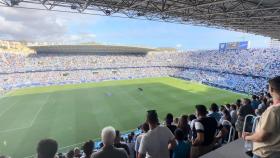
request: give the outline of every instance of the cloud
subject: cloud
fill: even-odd
[[[176,44],[176,48],[181,48],[182,46],[182,44]]]
[[[175,47],[182,49],[186,48],[193,49],[199,49],[203,48],[208,49],[216,49],[219,42],[246,40],[251,41],[252,46],[262,47],[267,46],[267,42],[270,38],[248,34],[245,34],[246,38],[244,39],[239,38],[245,33],[196,26],[172,24],[170,23],[163,23],[152,21],[148,21],[119,18],[105,17],[67,13],[46,11],[30,10],[7,8],[0,7],[0,39],[23,40],[41,42],[78,43],[90,42],[105,43],[115,43],[137,45],[142,45],[156,47]],[[35,5],[33,8],[40,6]]]
[[[10,8],[0,8],[0,39],[21,40],[29,41],[48,42],[68,42],[72,43],[79,42],[89,42],[94,41],[96,35],[92,33],[88,32],[83,32],[79,31],[71,32],[72,31],[70,27],[72,25],[87,25],[87,21],[85,19],[87,17],[76,14],[72,14],[53,12],[47,11],[29,10]]]
[[[95,34],[87,33],[79,33],[81,34],[69,35],[65,35],[59,38],[61,39],[59,41],[63,43],[73,44],[78,43],[84,43],[91,42],[95,41],[96,36]]]
[[[0,24],[1,22],[0,31],[0,36],[3,36],[10,39],[19,40],[47,40],[47,39],[59,37],[65,34],[67,30],[67,27],[61,23],[58,22],[56,16],[47,16],[42,13],[44,12],[25,10],[24,11],[11,8],[1,8],[0,13]]]

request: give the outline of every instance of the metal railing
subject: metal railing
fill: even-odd
[[[241,132],[245,132],[247,123],[249,121],[247,121],[250,117],[252,120],[250,121],[254,120],[253,121],[253,125],[251,129],[251,132],[253,132],[253,129],[255,121],[256,116],[249,114],[250,115],[246,115],[244,121],[243,127],[243,131]],[[252,123],[252,122],[251,122],[251,123]]]
[[[228,136],[227,143],[229,143],[235,139],[235,136],[236,132],[235,128],[230,121],[226,120],[222,121],[225,122],[229,125],[230,125],[230,128]]]

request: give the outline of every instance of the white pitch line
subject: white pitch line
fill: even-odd
[[[14,106],[17,102],[16,102],[13,104],[5,110],[0,114],[0,118],[2,116]]]
[[[42,110],[43,108],[46,104],[46,103],[42,105],[35,115],[30,124],[29,127],[32,127],[39,114]]]
[[[47,103],[43,104],[40,108],[36,113],[34,117],[28,126],[24,127],[15,128],[3,130],[0,131],[0,133],[12,132],[13,131],[21,130],[25,129],[30,128],[32,127],[39,114],[42,110],[43,108],[46,104]],[[0,116],[1,118],[1,114]],[[48,98],[49,100],[49,97]]]

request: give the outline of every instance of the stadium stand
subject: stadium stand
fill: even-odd
[[[240,111],[245,105],[255,107],[256,113],[253,112],[254,115],[261,115],[258,110],[264,111],[276,100],[266,93],[267,83],[268,78],[278,75],[280,70],[278,50],[270,49],[250,49],[239,51],[230,51],[221,53],[215,50],[188,52],[183,53],[175,52],[170,53],[162,52],[141,53],[125,54],[121,53],[83,54],[76,53],[66,54],[35,54],[28,56],[1,52],[0,65],[0,80],[1,94],[4,94],[10,90],[26,87],[56,85],[89,82],[98,82],[106,80],[115,80],[139,78],[170,76],[197,81],[214,86],[240,92],[258,94],[253,101],[256,105],[243,101],[241,107],[237,105],[238,117],[240,117]],[[136,157],[136,153],[139,152],[138,158],[148,153],[152,155],[155,148],[162,148],[164,151],[160,157],[170,157],[169,152],[164,152],[167,150],[168,142],[173,142],[169,145],[169,149],[174,150],[171,157],[176,158],[180,155],[192,155],[188,149],[184,153],[178,152],[178,148],[191,144],[197,147],[196,151],[198,154],[192,156],[193,158],[197,157],[236,139],[237,135],[235,131],[236,122],[238,122],[238,118],[233,119],[231,115],[234,109],[227,105],[219,111],[215,110],[223,116],[218,120],[214,115],[210,122],[217,121],[218,127],[212,126],[208,127],[209,118],[213,116],[206,116],[205,105],[200,105],[196,112],[201,113],[197,118],[186,116],[180,118],[177,125],[173,119],[167,121],[167,127],[155,131],[163,137],[160,139],[152,139],[158,143],[152,144],[138,144],[139,151],[135,151],[133,143],[137,140],[137,136],[141,134],[144,140],[148,141],[154,134],[151,133],[152,130],[143,132],[139,129],[133,133],[124,134],[118,140],[118,144],[126,144],[127,151],[134,151],[130,154],[126,154],[133,158]],[[89,157],[94,146],[94,153],[102,147],[101,142],[88,141],[84,144],[81,155],[78,148],[72,150],[67,153],[58,153],[57,156],[62,158],[67,157]],[[148,113],[147,118],[150,119],[150,127],[156,129],[166,126],[163,122],[159,127],[156,112]],[[177,143],[182,142],[179,144],[174,144],[172,131],[176,135]],[[213,132],[214,127],[217,131],[218,135],[208,134]],[[102,152],[96,154],[92,157],[102,157]],[[182,126],[182,122],[186,122],[186,118],[188,121],[188,126]],[[275,84],[274,88],[277,92],[279,89],[279,85]],[[176,128],[168,131],[171,126]],[[278,96],[274,92],[272,97]],[[206,149],[203,144],[208,144]],[[240,141],[232,144],[240,144]],[[183,133],[183,138],[179,135]],[[176,129],[182,129],[180,130],[176,132]],[[210,111],[214,111],[211,107]]]
[[[221,53],[217,50],[186,52],[185,53],[171,52],[125,53],[94,53],[90,54],[76,53],[47,53],[33,54],[29,56],[1,52],[0,65],[1,80],[0,87],[6,91],[11,89],[34,86],[74,83],[87,82],[96,82],[106,80],[111,80],[136,78],[167,76],[173,76],[190,80],[194,80],[222,88],[248,93],[253,93],[260,92],[266,89],[268,77],[272,77],[279,73],[280,60],[277,54],[280,50],[272,49],[248,49],[250,50],[230,51]]]
[[[248,75],[243,75],[228,73],[214,71],[195,69],[187,69],[174,76],[180,77],[184,79],[187,79],[196,81],[204,83],[209,85],[227,89],[246,93],[250,93],[252,94],[264,91],[266,89],[267,85],[266,83],[267,79],[263,77],[255,77]]]

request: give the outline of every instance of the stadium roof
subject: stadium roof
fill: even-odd
[[[96,45],[59,45],[39,46],[30,46],[30,48],[35,50],[37,53],[38,54],[51,54],[49,53],[56,54],[65,54],[78,53],[83,54],[102,53],[128,53],[126,54],[133,53],[147,53],[150,51],[155,51],[155,49],[149,48],[139,47],[125,46],[105,45],[100,45],[94,44]]]
[[[76,12],[85,14],[89,14],[109,16],[125,17],[143,19],[176,23],[199,25],[210,27],[221,28],[240,31],[267,36],[277,39],[280,39],[280,0],[0,0],[0,5],[26,8],[33,9],[43,9],[67,12]]]

